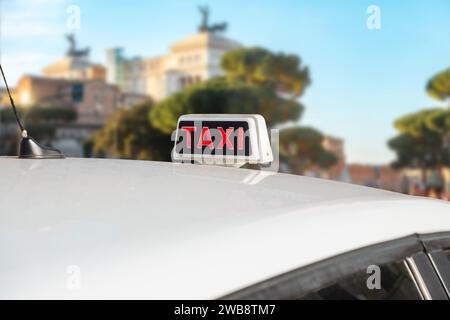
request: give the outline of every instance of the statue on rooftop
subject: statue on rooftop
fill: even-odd
[[[225,31],[227,27],[227,23],[225,22],[217,24],[209,25],[209,19],[210,11],[208,6],[198,6],[199,10],[202,16],[202,21],[198,29],[200,33],[201,32],[209,32],[213,33],[217,32],[221,32]]]
[[[75,58],[80,57],[86,57],[89,55],[90,49],[89,47],[86,48],[81,50],[77,49],[77,45],[76,40],[74,34],[67,34],[66,37],[69,43],[69,48],[66,53],[66,56]]]

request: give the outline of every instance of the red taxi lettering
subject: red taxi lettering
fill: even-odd
[[[195,132],[196,131],[196,127],[190,127],[184,126],[186,127],[182,127],[181,130],[186,131],[186,146],[187,148],[191,148],[191,132]]]
[[[200,148],[204,146],[208,146],[211,150],[214,149],[214,145],[213,145],[209,128],[203,126],[201,136],[197,146]]]
[[[233,150],[234,148],[233,142],[230,139],[235,131],[235,127],[229,127],[225,131],[223,127],[218,127],[217,129],[221,137],[221,141],[217,144],[217,149],[223,149],[224,145],[228,150]],[[210,148],[211,150],[214,149],[214,145],[212,139],[210,128],[206,127],[202,127],[201,134],[196,147],[201,148],[205,146]],[[192,133],[196,132],[197,128],[193,126],[184,126],[179,129],[186,132],[186,147],[191,149],[192,143]],[[244,150],[244,128],[240,127],[237,130],[237,150]]]
[[[228,128],[226,131],[226,133],[222,127],[218,127],[218,129],[221,135],[222,139],[218,146],[218,149],[223,149],[224,145],[226,145],[227,149],[232,150],[233,150],[233,145],[229,139],[230,135],[233,133],[234,129],[233,127]]]
[[[243,150],[244,148],[244,131],[242,127],[241,126],[238,130],[238,150]]]

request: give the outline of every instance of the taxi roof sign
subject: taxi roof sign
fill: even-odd
[[[273,156],[268,134],[266,123],[263,117],[257,114],[191,114],[187,115],[182,115],[178,120],[174,148],[172,154],[173,161],[190,162],[194,162],[207,164],[240,166],[246,163],[259,164],[267,164],[273,162]]]

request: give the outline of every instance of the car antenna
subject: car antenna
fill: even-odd
[[[20,127],[22,139],[19,145],[18,158],[27,159],[60,159],[65,158],[63,154],[60,150],[42,145],[35,141],[32,137],[28,136],[27,132],[21,122],[19,118],[15,104],[9,89],[7,81],[2,67],[0,63],[0,69],[10,101],[11,105],[13,109],[15,118],[19,127]]]

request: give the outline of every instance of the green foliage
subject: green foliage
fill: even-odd
[[[395,121],[394,125],[400,134],[388,141],[388,146],[396,152],[397,158],[393,165],[395,168],[414,167],[418,167],[423,169],[434,168],[439,169],[440,167],[449,165],[449,156],[450,108],[432,108],[425,109],[403,116]],[[439,100],[443,101],[450,98],[450,68],[437,74],[430,79],[426,85],[426,89],[429,95]]]
[[[394,122],[394,126],[399,132],[412,135],[412,136],[419,137],[426,135],[430,130],[428,126],[428,118],[441,109],[435,108],[432,109],[426,109],[411,113],[401,117]]]
[[[150,113],[150,120],[153,126],[168,134],[175,130],[178,117],[183,114],[198,113],[235,113],[239,114],[254,113],[260,114],[264,116],[269,127],[291,120],[296,120],[300,118],[304,107],[297,101],[283,98],[278,95],[272,90],[266,87],[261,87],[240,83],[234,83],[222,78],[217,78],[188,88],[156,104]]]
[[[431,130],[439,134],[444,136],[448,134],[449,131],[450,133],[450,108],[440,108],[429,114],[426,118],[426,126]]]
[[[410,167],[433,168],[449,164],[448,153],[447,147],[444,143],[448,129],[448,109],[432,108],[434,109],[426,109],[413,113],[404,116],[395,121],[395,126],[400,134],[388,141],[388,146],[397,153],[397,159],[393,164],[394,167],[399,168]]]
[[[44,107],[40,106],[33,106],[28,108],[18,107],[17,110],[19,116],[22,120],[29,134],[35,139],[41,142],[51,142],[54,138],[58,126],[62,124],[73,122],[77,119],[77,114],[75,110],[62,107],[48,106]],[[0,111],[0,118],[2,123],[15,123],[16,121],[13,110],[12,108],[7,108]]]
[[[432,77],[428,82],[426,86],[426,89],[429,95],[436,99],[443,101],[450,99],[450,67]]]
[[[51,143],[55,136],[57,127],[61,125],[73,122],[77,120],[77,114],[75,110],[66,107],[48,106],[34,106],[26,109],[23,113],[23,119],[28,132],[37,140],[41,142]]]
[[[0,119],[1,123],[9,123],[16,122],[16,121],[13,110],[12,108],[3,108],[1,109],[0,110]],[[23,115],[23,110],[20,108],[18,108],[19,117],[22,113]]]
[[[388,140],[388,146],[396,152],[397,158],[392,164],[393,167],[397,169],[408,167],[418,166],[421,162],[420,159],[423,158],[419,149],[412,136],[408,134],[400,134]]]
[[[77,113],[75,109],[67,108],[50,106],[46,107],[36,106],[28,109],[25,115],[25,120],[26,118],[27,123],[39,124],[40,123],[67,123],[76,121],[77,117]]]
[[[408,114],[396,120],[394,124],[395,128],[399,131],[399,135],[389,140],[387,145],[396,153],[397,159],[391,164],[395,168],[402,168],[409,167],[420,168],[422,172],[422,179],[425,184],[427,175],[426,171],[431,169],[435,175],[439,176],[439,181],[443,181],[441,171],[442,167],[450,165],[450,108],[432,108],[420,110],[414,113]],[[428,81],[426,88],[429,95],[439,100],[444,101],[450,99],[450,68],[437,74]],[[434,185],[429,180],[428,186]]]
[[[28,123],[26,126],[27,132],[29,132],[31,136],[38,141],[42,143],[46,141],[49,143],[54,139],[56,133],[56,129],[55,125],[42,123],[41,124],[37,123]]]
[[[31,124],[38,124],[61,123],[67,123],[76,121],[77,117],[77,112],[73,109],[63,107],[47,106],[46,107],[40,106],[34,106],[26,108],[17,107],[17,111],[20,118]],[[0,120],[4,123],[16,122],[15,116],[12,108],[6,108],[0,110]]]
[[[280,145],[279,149],[280,153],[280,160],[287,165],[292,173],[301,174],[315,166],[325,169],[330,167],[337,162],[337,158],[330,152],[324,149],[322,143],[324,138],[322,134],[315,129],[308,127],[293,127],[289,128],[283,129],[280,132]]]
[[[227,78],[234,82],[241,82],[254,85],[263,86],[267,86],[277,91],[290,95],[294,98],[301,96],[306,88],[311,82],[308,68],[302,66],[300,58],[296,55],[291,55],[280,53],[274,53],[262,48],[256,47],[254,48],[244,48],[231,51],[225,54],[222,60],[221,66],[225,70]]]
[[[129,109],[119,109],[110,117],[104,127],[97,133],[93,137],[93,152],[114,157],[129,159],[164,161],[169,161],[171,149],[173,145],[171,141],[170,135],[162,133],[151,125],[148,120],[148,115],[152,106],[152,102],[146,102]]]

